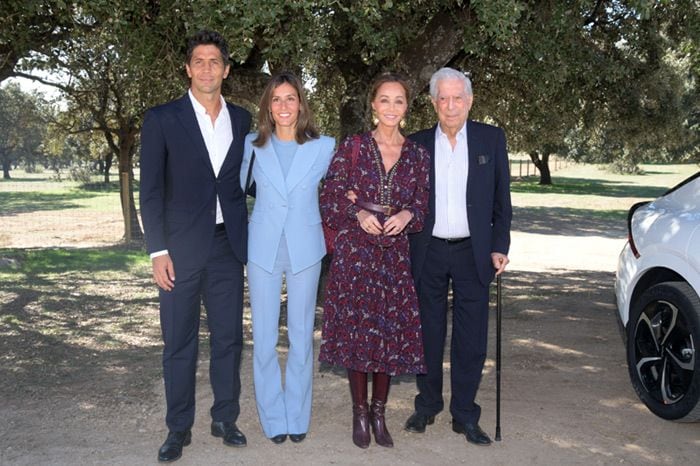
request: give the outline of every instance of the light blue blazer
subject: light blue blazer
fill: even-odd
[[[280,240],[283,232],[286,238],[293,273],[297,273],[321,260],[326,253],[318,201],[319,183],[325,175],[334,151],[335,139],[325,136],[310,140],[299,146],[285,180],[278,158],[270,141],[263,147],[258,148],[252,145],[252,141],[257,137],[257,132],[246,135],[240,175],[242,188],[245,183],[253,150],[256,154],[251,178],[256,184],[256,198],[253,212],[249,220],[248,241],[248,260],[269,272],[273,271]]]

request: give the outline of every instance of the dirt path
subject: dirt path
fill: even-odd
[[[503,464],[557,465],[562,464],[695,464],[700,447],[700,424],[679,424],[662,421],[647,411],[635,396],[628,379],[623,347],[615,320],[613,285],[615,264],[625,233],[612,224],[588,234],[557,227],[555,220],[523,211],[517,221],[511,255],[514,261],[505,281],[502,441],[487,448],[473,446],[451,431],[449,413],[443,412],[424,435],[403,432],[402,424],[411,412],[415,387],[410,377],[394,380],[388,408],[388,421],[396,446],[390,450],[373,445],[366,451],[355,448],[350,439],[350,399],[344,374],[324,367],[315,371],[313,416],[310,434],[304,443],[274,445],[261,434],[253,398],[251,346],[244,351],[242,410],[238,424],[248,437],[249,447],[240,450],[226,447],[208,433],[211,396],[208,383],[206,354],[202,355],[198,376],[197,414],[192,445],[186,448],[179,465],[220,464]],[[38,388],[6,393],[0,406],[0,465],[154,464],[158,447],[165,436],[162,384],[157,375],[145,380],[131,378],[132,368],[128,359],[122,365],[107,368],[101,376],[67,389],[62,379],[39,381]],[[493,318],[489,357],[478,399],[483,409],[481,426],[492,435],[495,421],[494,324]],[[144,358],[152,374],[158,374],[158,347],[143,349]],[[551,232],[530,227],[537,223],[555,225]],[[103,363],[98,354],[80,370]]]

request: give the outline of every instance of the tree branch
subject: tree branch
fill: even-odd
[[[463,50],[463,31],[476,21],[475,15],[469,14],[469,2],[465,2],[459,10],[441,11],[436,13],[426,26],[424,32],[418,35],[414,41],[406,44],[397,56],[397,63],[402,73],[406,76],[414,96],[424,89],[432,74],[438,69],[446,65]]]
[[[70,94],[72,90],[69,86],[51,81],[45,79],[31,74],[17,71],[11,72],[11,76],[17,77],[21,77],[27,79],[49,86],[54,87],[63,91],[68,94]]]

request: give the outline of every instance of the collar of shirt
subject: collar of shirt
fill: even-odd
[[[197,114],[204,116],[208,116],[207,112],[205,108],[195,97],[189,88],[188,94],[191,101],[194,109]],[[217,116],[217,120],[221,114],[221,111],[228,111],[224,98],[220,94],[220,101],[222,106],[221,110]]]
[[[464,238],[470,236],[467,211],[467,186],[469,166],[468,159],[468,148],[465,125],[456,133],[456,145],[452,146],[447,135],[442,130],[439,123],[436,130],[434,167],[435,171],[435,184],[434,188],[435,208],[435,222],[433,228],[432,235],[441,238]]]
[[[204,141],[214,173],[217,178],[233,139],[233,135],[229,112],[224,99],[220,96],[222,108],[213,123],[205,108],[194,96],[190,88],[188,92],[195,114],[199,129]],[[216,223],[222,223],[224,220],[219,198],[217,193],[216,202]]]
[[[456,136],[458,140],[459,139],[466,141],[467,135],[467,122],[465,122],[461,129],[458,132]],[[436,127],[436,140],[444,139],[448,138],[446,133],[442,129],[440,124],[438,123]]]

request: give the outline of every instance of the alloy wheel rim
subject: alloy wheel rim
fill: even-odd
[[[692,383],[696,356],[694,341],[685,317],[674,304],[663,300],[657,300],[648,304],[640,315],[635,327],[634,338],[634,359],[637,376],[647,393],[656,401],[665,405],[675,404],[682,400]]]

